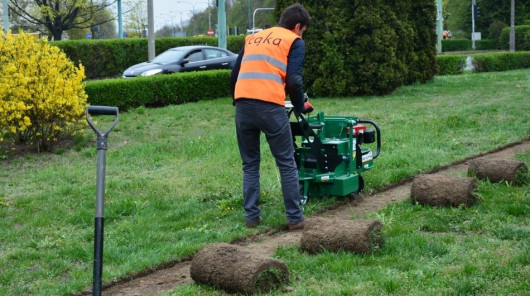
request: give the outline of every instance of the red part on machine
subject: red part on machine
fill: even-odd
[[[360,133],[364,133],[365,130],[366,132],[366,127],[364,125],[358,124],[354,126],[353,125],[354,132],[353,134],[354,136]],[[350,133],[350,129],[348,126],[346,132],[348,134]]]

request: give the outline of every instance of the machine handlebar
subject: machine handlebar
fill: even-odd
[[[377,158],[379,156],[381,149],[381,134],[379,126],[373,121],[364,119],[360,119],[359,118],[358,123],[367,123],[372,125],[375,127],[377,134],[376,136],[377,146],[375,154],[373,155],[373,159]]]

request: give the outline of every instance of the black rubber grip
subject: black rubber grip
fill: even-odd
[[[118,107],[100,106],[88,106],[87,109],[88,113],[92,115],[116,115],[120,112],[119,111]]]

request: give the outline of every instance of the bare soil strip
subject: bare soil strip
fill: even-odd
[[[106,284],[103,292],[104,296],[132,296],[157,295],[174,290],[181,285],[194,283],[190,276],[191,257],[178,262],[167,263],[151,270],[132,276],[127,279]],[[338,218],[343,219],[363,218],[366,214],[375,212],[392,203],[404,201],[410,198],[410,190],[413,178],[398,183],[390,185],[374,193],[361,195],[356,199],[339,204],[329,209],[324,210],[314,216]],[[293,246],[299,244],[302,235],[302,231],[288,232],[283,229],[271,230],[253,236],[244,238],[232,243],[244,246],[250,251],[263,256],[271,256],[279,246]],[[472,157],[435,170],[429,173],[439,173],[451,176],[460,176],[468,170],[467,162],[472,159],[482,157],[502,159],[511,159],[517,154],[530,150],[530,140],[523,141],[511,144],[487,153]],[[89,295],[89,290],[77,295]]]

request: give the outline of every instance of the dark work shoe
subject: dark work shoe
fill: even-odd
[[[262,220],[262,219],[260,216],[259,219],[257,221],[253,222],[249,222],[247,221],[245,225],[246,225],[247,228],[254,228],[258,226]]]
[[[295,224],[290,224],[288,225],[288,229],[289,231],[300,230],[304,228],[306,221],[304,217],[302,220]]]

